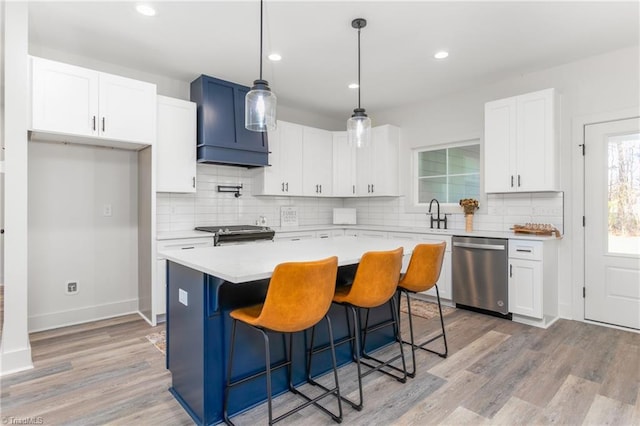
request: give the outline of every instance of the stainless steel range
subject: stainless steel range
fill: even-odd
[[[276,232],[270,228],[265,226],[245,225],[233,225],[231,226],[211,226],[197,227],[194,229],[201,231],[210,232],[214,234],[214,244],[215,246],[231,244],[237,244],[261,241],[272,241]]]

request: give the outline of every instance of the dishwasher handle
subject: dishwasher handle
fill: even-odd
[[[469,243],[457,242],[453,242],[453,246],[457,247],[466,248],[485,250],[493,250],[502,251],[506,250],[506,246],[499,244],[487,244]]]

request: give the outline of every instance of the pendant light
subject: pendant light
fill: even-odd
[[[277,100],[276,96],[271,90],[267,81],[262,79],[263,33],[263,1],[260,1],[260,74],[259,79],[254,81],[253,86],[247,94],[245,98],[245,126],[247,130],[258,132],[263,132],[275,130],[276,126],[276,106]]]
[[[361,108],[361,95],[360,70],[361,66],[360,55],[360,35],[361,29],[365,27],[367,23],[365,19],[361,18],[357,18],[352,21],[351,26],[358,30],[358,107],[354,109],[352,116],[347,120],[347,131],[349,144],[358,148],[363,148],[369,145],[371,134],[371,121],[365,112],[365,108]]]

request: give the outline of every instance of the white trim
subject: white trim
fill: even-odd
[[[584,307],[583,289],[585,280],[584,273],[585,269],[584,258],[584,229],[582,225],[582,218],[585,214],[584,201],[584,163],[581,149],[575,149],[572,154],[573,168],[573,192],[572,233],[573,237],[572,258],[572,302],[571,313],[563,312],[563,306],[559,306],[561,316],[579,321],[585,322]],[[572,118],[572,130],[571,139],[575,148],[577,148],[584,143],[584,129],[586,125],[609,121],[615,121],[640,116],[640,105],[636,107],[590,115],[576,117]],[[600,322],[593,324],[605,325]]]
[[[139,310],[137,310],[138,315],[151,326],[155,326],[158,324],[156,324],[148,318]]]
[[[4,160],[0,160],[0,174],[4,174],[5,172],[5,162]]]
[[[0,349],[0,353],[2,353],[0,361],[0,376],[4,376],[15,373],[31,369],[33,368],[30,346],[22,349],[8,352],[6,352]]]
[[[638,334],[640,334],[640,330],[632,328],[620,326],[603,322],[601,322],[585,319],[583,322],[590,324],[602,326],[609,328],[626,331]]]
[[[29,317],[29,331],[30,333],[85,323],[112,318],[125,315],[137,313],[138,303],[138,299],[130,299],[112,303],[97,305],[70,310],[44,314]]]

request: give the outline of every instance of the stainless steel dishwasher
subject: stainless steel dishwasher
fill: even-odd
[[[453,301],[458,305],[498,313],[504,316],[508,315],[508,239],[468,237],[461,237],[453,236],[452,241],[452,291]]]

